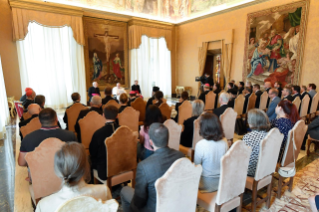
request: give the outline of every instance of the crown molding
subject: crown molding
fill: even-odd
[[[132,20],[132,16],[119,14],[110,12],[102,11],[93,9],[83,8],[82,9],[84,13],[82,14],[87,17],[92,17],[105,19],[109,20],[113,20],[117,21],[128,22],[131,18]]]
[[[171,30],[173,29],[175,25],[170,23],[165,22],[157,21],[146,19],[133,17],[128,23],[128,26],[132,26],[135,25],[149,27],[158,28],[162,29]]]

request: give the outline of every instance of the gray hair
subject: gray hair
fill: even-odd
[[[61,148],[60,150],[56,152],[54,159],[54,168],[56,175],[62,179],[64,183],[71,187],[77,185],[80,181],[83,176],[87,183],[90,179],[90,167],[88,162],[86,153],[83,145],[77,142],[66,142]]]
[[[270,127],[270,123],[267,115],[263,110],[257,109],[250,109],[248,113],[248,122],[249,126],[252,130],[263,131],[268,131]]]
[[[102,98],[99,96],[94,96],[91,98],[91,102],[93,106],[94,105],[98,106],[98,105],[102,104]]]
[[[203,113],[204,107],[204,102],[202,100],[196,99],[198,100],[194,100],[192,103],[192,116],[199,116]]]
[[[230,98],[229,94],[225,92],[222,92],[220,95],[219,100],[225,103],[229,103],[228,102]]]

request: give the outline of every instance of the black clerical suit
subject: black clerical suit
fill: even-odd
[[[66,124],[66,128],[64,129],[68,130],[68,119],[66,111],[63,118],[64,123]],[[67,109],[74,105],[76,103],[80,103],[78,102],[74,102],[74,103],[66,108]],[[82,105],[86,107],[86,105],[83,105],[82,103]]]
[[[201,93],[198,99],[202,100],[204,103],[205,105],[205,98],[206,94],[207,94],[211,91],[205,91]]]
[[[115,99],[111,96],[106,96],[106,97],[102,99],[102,105],[104,105],[108,103],[108,101],[113,100],[114,100],[118,103],[119,103],[117,99]]]
[[[296,97],[299,97],[301,101],[301,96],[298,92],[297,94],[295,94],[292,96],[293,100],[294,101]]]
[[[263,92],[259,90],[256,92],[255,93],[256,97],[255,108],[259,109],[260,103],[260,98]]]
[[[93,87],[90,87],[88,90],[89,101],[90,103],[92,96],[93,98],[93,94],[99,94],[97,95],[101,96],[100,93],[100,91],[98,87],[97,88]]]
[[[210,86],[212,86],[214,85],[214,82],[211,76],[207,77],[205,75],[201,77],[201,81],[204,86],[207,82]]]
[[[19,128],[20,132],[19,133],[22,141],[23,137],[23,136],[21,132],[21,127],[26,126],[33,118],[38,117],[38,114],[33,114],[35,115],[32,115],[29,119],[23,120],[19,123]]]
[[[290,95],[287,96],[282,99],[285,100],[290,100],[288,101],[293,102],[293,97]]]
[[[246,93],[245,98],[243,110],[243,114],[245,114],[246,113],[248,104],[249,98],[251,94],[251,93],[247,94]]]
[[[93,135],[89,147],[90,156],[92,164],[92,168],[97,170],[98,171],[98,175],[100,179],[105,180],[107,179],[107,168],[106,170],[107,162],[107,154],[105,144],[105,139],[111,136],[113,133],[119,126],[116,122],[108,122],[101,128],[96,131]]]
[[[193,136],[194,126],[194,122],[198,117],[199,116],[194,116],[185,120],[183,124],[184,128],[183,132],[181,134],[180,140],[180,144],[186,147],[192,148]]]
[[[140,86],[139,85],[135,85],[135,84],[131,86],[131,90],[133,91],[137,91],[140,95],[141,93]]]
[[[153,104],[153,100],[155,100],[155,97],[154,96],[150,98],[149,99],[147,102],[146,107],[146,111],[148,107]]]
[[[266,107],[268,108],[270,100],[269,96],[268,95],[267,103]],[[269,88],[264,91],[268,92],[266,93],[269,94],[269,90],[272,88]]]
[[[236,99],[231,98],[228,103],[228,105],[227,103],[228,107],[234,108],[234,100]]]
[[[244,89],[244,87],[240,87],[238,90],[238,95],[242,94],[242,93]]]
[[[278,90],[278,97],[281,98],[282,94],[282,90],[284,90],[280,87],[276,89]]]
[[[213,111],[213,113],[217,116],[218,116],[219,119],[220,115],[222,115],[229,106],[228,105],[228,104],[225,105],[223,105],[218,108],[215,108]]]

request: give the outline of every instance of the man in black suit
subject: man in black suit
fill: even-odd
[[[102,105],[104,105],[108,103],[108,101],[113,100],[114,100],[118,103],[119,103],[118,100],[112,97],[112,88],[108,86],[109,87],[106,87],[104,91],[105,94],[105,98],[102,99]]]
[[[33,118],[38,117],[39,114],[41,110],[41,108],[38,104],[32,103],[34,104],[30,104],[28,108],[28,111],[31,116],[29,119],[24,120],[19,123],[20,135],[22,141],[23,137],[21,131],[21,127],[26,126]]]
[[[100,96],[93,96],[91,99],[90,106],[92,107],[89,109],[81,110],[77,119],[75,126],[75,130],[77,134],[78,138],[78,142],[82,143],[81,142],[81,133],[79,124],[79,120],[85,117],[89,112],[94,111],[102,115],[103,112],[101,108],[102,102],[102,100]]]
[[[278,97],[281,98],[283,88],[282,90],[282,83],[280,81],[276,81],[278,82],[275,82],[274,86],[278,91]]]
[[[200,95],[198,99],[202,100],[204,103],[205,105],[205,98],[206,94],[210,92],[210,86],[207,82],[204,86],[204,90]]]
[[[272,86],[271,82],[268,82],[268,81],[264,83],[264,86],[265,90],[267,93],[268,94],[270,89],[273,88],[270,86]],[[267,103],[266,107],[268,108],[270,100],[270,99],[268,96]]]
[[[234,86],[233,83],[229,82],[227,85],[227,92],[232,89],[236,91],[237,93],[237,90],[232,87]]]
[[[234,102],[237,96],[237,91],[233,89],[229,89],[227,92],[230,96],[230,98],[228,102],[228,107],[234,108]]]
[[[79,93],[75,92],[73,94],[72,92],[71,98],[73,102],[74,103],[66,108],[66,109],[70,108],[73,104],[78,103],[80,103],[81,99],[81,97]],[[68,130],[68,119],[66,111],[63,118],[63,120],[66,125],[66,130]]]
[[[229,98],[230,98],[229,94],[227,93],[221,93],[219,99],[220,107],[218,108],[213,109],[213,113],[217,116],[220,117],[221,113],[222,115],[228,107]]]
[[[256,97],[255,108],[257,108],[258,110],[260,103],[260,96],[261,96],[263,92],[261,91],[260,90],[260,86],[259,84],[255,84],[254,86],[253,84],[253,92],[255,93]]]
[[[289,87],[285,87],[282,92],[283,97],[284,96],[283,100],[289,100],[291,103],[293,101],[293,97],[291,95],[292,91]]]
[[[181,152],[168,148],[168,130],[163,124],[157,123],[153,123],[150,127],[148,131],[151,146],[153,146],[154,150],[154,154],[149,157],[138,164],[136,172],[136,180],[135,189],[128,187],[124,187],[121,192],[121,199],[124,212],[132,211],[133,212],[156,212],[156,192],[155,183],[158,178],[162,177],[165,173],[175,161],[185,156]]]
[[[292,92],[293,96],[292,94],[293,100],[294,101],[296,97],[299,97],[301,101],[300,89],[301,91],[300,86],[295,85],[293,86],[292,87]]]
[[[153,100],[155,100],[155,93],[160,90],[160,88],[156,86],[154,86],[152,90],[152,97],[150,98],[149,99],[146,106],[146,110],[148,107],[148,106],[153,104]]]
[[[25,137],[21,143],[20,151],[18,160],[18,164],[21,166],[27,166],[27,163],[25,159],[25,155],[29,152],[34,151],[35,148],[39,146],[42,141],[48,138],[54,137],[66,142],[71,141],[76,141],[76,137],[74,133],[66,130],[63,130],[58,127],[57,120],[57,116],[56,112],[52,109],[51,108],[47,108],[42,110],[39,114],[39,119],[41,123],[41,129],[32,132],[25,136]]]
[[[88,89],[89,102],[91,102],[91,98],[95,95],[101,96],[100,93],[100,91],[98,87],[98,83],[97,82],[93,82],[92,85],[93,86]]]
[[[238,91],[238,87],[235,83],[235,80],[233,80],[229,81],[233,84],[233,87],[232,88]]]
[[[241,95],[243,91],[245,86],[244,82],[240,81],[239,83],[238,92],[238,96],[240,93]]]
[[[104,109],[104,115],[106,119],[106,121],[105,126],[99,129],[93,134],[92,139],[92,140],[89,146],[89,150],[91,158],[92,165],[92,169],[96,169],[98,171],[98,175],[100,179],[105,180],[107,179],[107,172],[106,168],[107,164],[107,155],[105,145],[105,139],[111,136],[113,133],[119,126],[115,120],[116,120],[118,114],[118,110],[115,106],[111,105],[110,105],[105,108]]]
[[[135,80],[134,83],[135,84],[131,86],[131,90],[137,92],[139,93],[137,94],[142,94],[140,88],[139,83],[138,85],[138,80]]]
[[[251,87],[245,87],[244,94],[245,94],[245,98],[243,110],[243,114],[244,114],[246,113],[249,99],[250,96],[252,91],[250,88]]]
[[[213,78],[208,74],[206,72],[201,78],[200,80],[203,86],[204,85],[208,83],[210,85],[210,89],[211,91],[214,84]]]

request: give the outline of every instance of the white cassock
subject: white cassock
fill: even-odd
[[[116,96],[117,99],[119,100],[121,94],[124,93],[125,93],[125,92],[124,88],[120,87],[122,88],[115,87],[112,89],[112,93],[115,97]]]

